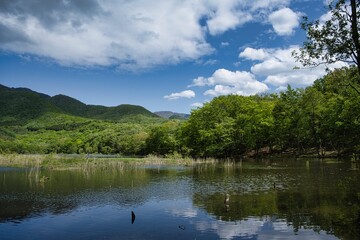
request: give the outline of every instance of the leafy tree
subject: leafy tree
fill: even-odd
[[[323,156],[325,147],[325,138],[323,130],[323,124],[327,121],[324,119],[325,103],[325,99],[324,95],[315,88],[309,86],[304,92],[302,96],[299,100],[299,106],[301,110],[301,115],[299,120],[298,129],[300,129],[299,133],[300,137],[303,141],[303,146],[307,148],[316,147],[319,156]]]
[[[301,113],[299,104],[299,100],[301,96],[301,92],[298,90],[294,90],[289,85],[285,92],[281,92],[278,100],[272,112],[274,120],[274,128],[273,133],[275,140],[276,145],[280,147],[280,150],[284,150],[288,148],[295,148],[300,149],[300,145],[301,141],[300,134],[301,130],[299,129],[300,113]]]
[[[359,41],[360,17],[360,1],[354,0],[347,1],[345,0],[338,0],[336,3],[332,2],[329,5],[329,10],[331,14],[331,18],[323,23],[318,20],[311,22],[305,17],[301,27],[307,32],[307,41],[305,41],[299,53],[293,52],[293,54],[299,62],[300,62],[305,66],[316,66],[320,64],[327,64],[341,61],[353,63],[357,65],[358,72],[360,73],[360,45]]]
[[[215,98],[209,103],[205,104],[202,108],[193,111],[188,121],[181,126],[181,141],[186,150],[189,151],[191,156],[205,158],[209,157],[222,158],[236,158],[248,151],[255,149],[256,151],[265,146],[269,145],[271,141],[270,135],[273,123],[273,119],[271,114],[274,106],[274,100],[266,97],[247,97],[232,95],[228,96],[223,96]]]
[[[176,120],[172,120],[159,125],[152,128],[148,137],[146,140],[146,148],[148,153],[159,154],[159,155],[174,154],[177,149],[177,144],[176,131],[180,123]]]

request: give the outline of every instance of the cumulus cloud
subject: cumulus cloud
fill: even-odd
[[[190,105],[190,106],[194,108],[202,107],[203,105],[204,104],[200,102],[196,102]]]
[[[261,77],[265,77],[264,83],[277,87],[277,91],[283,90],[285,85],[289,84],[295,87],[304,87],[310,85],[317,79],[323,76],[326,72],[326,68],[332,69],[344,66],[344,63],[337,63],[325,66],[323,65],[316,68],[299,68],[299,63],[296,62],[292,55],[292,51],[299,51],[299,46],[290,46],[289,48],[279,49],[281,48],[259,49],[252,49],[251,52],[261,52],[264,57],[261,62],[254,64],[251,68],[251,72],[255,75]],[[239,56],[251,60],[260,60],[259,58],[255,58],[247,54],[246,55],[244,50]]]
[[[186,0],[182,1],[168,0],[147,1],[143,0],[126,0],[112,1],[90,0],[86,1],[80,0],[64,1],[54,0],[1,0],[0,5],[0,49],[21,54],[30,54],[50,59],[64,65],[95,66],[117,66],[124,69],[145,69],[164,64],[176,64],[180,62],[197,60],[214,52],[214,48],[207,42],[207,35],[217,35],[236,28],[249,21],[263,21],[263,16],[272,11],[274,7],[284,6],[288,4],[289,0],[226,0],[222,1],[204,0],[200,1]]]
[[[195,96],[195,92],[191,90],[187,90],[177,93],[172,93],[169,95],[164,96],[165,99],[172,100],[176,100],[180,98],[194,98]]]
[[[192,84],[187,87],[193,87],[197,86],[200,87],[208,85],[208,81],[207,78],[200,76],[194,79]]]
[[[268,55],[263,49],[256,49],[248,47],[244,49],[244,51],[239,54],[239,57],[245,58],[251,60],[262,60],[269,56]]]
[[[207,22],[208,28],[211,35],[215,35],[220,34],[230,29],[233,29],[237,27],[237,26],[249,21],[253,19],[252,18],[251,13],[238,11],[239,12],[232,12],[232,9],[225,6],[219,1],[219,3],[218,1],[220,7],[216,14]]]
[[[283,8],[274,12],[269,15],[269,21],[272,25],[276,33],[281,36],[284,36],[293,34],[294,30],[299,24],[299,18],[300,14],[298,13],[293,12],[291,9],[287,8]]]
[[[3,49],[21,53],[30,53],[53,59],[62,64],[88,66],[97,65],[102,66],[117,65],[123,68],[129,68],[133,67],[144,68],[166,63],[175,63],[191,59],[196,59],[213,51],[212,47],[205,41],[205,33],[203,29],[197,22],[201,12],[199,9],[189,10],[193,7],[189,1],[185,3],[161,0],[155,2],[133,1],[90,1],[94,3],[91,8],[82,1],[51,1],[59,4],[45,4],[43,11],[35,10],[37,5],[42,6],[39,1],[16,1],[4,5],[11,10],[0,13],[0,21],[10,29],[26,37],[27,41],[13,41],[9,41],[2,45]],[[20,19],[17,9],[24,2],[30,2],[34,3],[28,8],[22,7]],[[74,2],[80,2],[77,7],[67,5]]]
[[[254,75],[248,72],[244,71],[237,71],[233,72],[226,69],[219,69],[214,72],[212,76],[207,78],[203,77],[199,77],[193,80],[192,87],[197,86],[213,86],[215,87],[204,92],[204,95],[216,96],[223,95],[234,94],[248,96],[267,91],[268,89],[267,85],[263,83],[256,80]]]

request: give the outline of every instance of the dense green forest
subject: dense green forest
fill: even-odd
[[[335,151],[337,155],[360,151],[360,95],[353,86],[358,86],[359,76],[355,67],[336,70],[316,81],[312,86],[305,89],[292,89],[289,85],[286,91],[277,94],[247,97],[231,95],[216,98],[202,108],[192,112],[190,119],[181,126],[179,140],[182,151],[194,157],[201,157],[234,158],[253,150],[257,153],[261,150],[269,152],[282,152],[289,150],[298,154],[314,148],[319,156],[323,156],[326,151]]]
[[[145,155],[150,154],[199,158],[231,158],[236,159],[248,154],[280,153],[288,151],[295,154],[299,154],[313,150],[320,157],[331,151],[336,155],[360,154],[360,101],[359,86],[360,78],[355,66],[336,70],[315,81],[313,85],[304,89],[292,89],[289,85],[286,91],[276,94],[251,96],[247,97],[235,95],[217,97],[202,107],[192,111],[188,120],[170,119],[160,118],[142,107],[129,105],[122,105],[115,107],[91,106],[62,95],[51,97],[25,89],[0,87],[0,153],[76,153],[80,154],[91,153],[130,155]]]

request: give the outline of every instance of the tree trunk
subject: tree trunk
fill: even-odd
[[[356,54],[356,62],[358,70],[359,76],[360,74],[360,46],[359,37],[358,26],[357,17],[356,0],[351,0],[351,32],[352,38],[354,42]]]

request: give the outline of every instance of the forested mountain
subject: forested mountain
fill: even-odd
[[[114,107],[110,107],[91,105],[87,105],[73,98],[63,95],[57,95],[53,97],[24,88],[9,88],[0,84],[0,123],[5,124],[13,124],[24,123],[31,119],[35,119],[40,116],[46,113],[61,113],[94,119],[118,121],[126,117],[140,115],[146,117],[152,117],[157,118],[157,115],[140,106],[125,104]]]
[[[161,124],[164,120],[151,112],[140,106],[128,105],[121,105],[114,107],[87,105],[77,100],[67,96],[59,95],[53,97],[24,88],[10,88],[0,84],[0,153],[9,153],[13,152],[22,153],[94,153],[113,154],[118,153],[132,155],[144,154],[145,148],[145,141],[153,125]]]
[[[47,112],[60,112],[62,111],[50,102],[50,96],[32,91],[28,89],[24,88],[10,88],[0,85],[0,124],[20,124],[24,123],[30,119],[33,119]]]
[[[141,115],[149,117],[158,117],[157,115],[140,106],[125,104],[120,105],[115,107],[108,107],[97,105],[87,105],[77,100],[67,96],[63,95],[57,95],[49,99],[53,104],[64,112],[72,115],[90,118],[94,119],[109,120],[118,120],[126,116],[133,115]]]
[[[159,112],[155,112],[153,113],[161,117],[168,119],[185,119],[189,118],[190,114],[180,113],[178,113],[170,111],[157,111]]]

